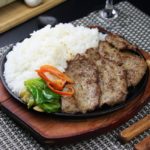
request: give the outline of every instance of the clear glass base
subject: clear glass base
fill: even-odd
[[[106,19],[114,19],[118,17],[118,12],[114,9],[102,9],[104,10],[100,11],[100,14],[101,18]]]

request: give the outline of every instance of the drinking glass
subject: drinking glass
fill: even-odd
[[[130,21],[130,17],[121,10],[117,9],[115,9],[113,4],[113,0],[106,0],[105,8],[100,11],[99,10],[99,14],[97,18],[97,19],[102,26],[103,27],[107,29],[108,30],[112,31],[119,30],[121,28],[127,27]]]
[[[106,0],[105,8],[104,9],[100,11],[100,17],[107,20],[110,19],[108,20],[112,19],[110,20],[117,18],[118,17],[118,13],[114,8],[113,4],[113,0]]]

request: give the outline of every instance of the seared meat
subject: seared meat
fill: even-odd
[[[115,62],[119,65],[123,67],[127,73],[127,80],[128,86],[136,86],[142,78],[146,70],[147,66],[145,60],[138,56],[130,53],[127,53],[125,49],[124,50],[123,52],[118,50],[118,49],[113,47],[107,42],[100,42],[99,49],[99,51],[100,55],[104,58],[108,58],[106,59],[111,60]],[[119,46],[120,42],[120,41],[118,41],[117,43]],[[118,38],[120,38],[119,36]]]
[[[99,103],[100,107],[101,106],[105,104],[111,105],[112,106],[116,104],[124,101],[126,97],[127,93],[127,87],[126,74],[124,70],[121,66],[118,66],[115,62],[102,58],[101,59],[97,61],[97,64],[99,72],[99,83],[101,90],[101,95]]]
[[[100,55],[98,49],[94,48],[96,49],[92,48],[90,49],[88,49],[84,55],[84,56],[90,60],[91,61],[95,63],[96,61],[100,59]]]
[[[102,41],[101,43],[100,41],[99,48],[99,54],[104,58],[114,61],[119,65],[123,64],[122,63],[122,62],[119,50],[118,50],[114,47],[111,46],[108,42],[104,41]]]
[[[97,106],[101,107],[105,104],[112,106],[121,102],[125,101],[128,92],[127,90],[128,86],[136,86],[142,78],[147,68],[147,65],[144,59],[138,56],[128,52],[127,50],[135,50],[136,46],[131,45],[131,44],[122,38],[116,35],[112,34],[108,34],[105,41],[100,42],[99,47],[94,49],[95,48],[88,49],[85,54],[81,55],[77,55],[72,61],[68,62],[68,67],[65,73],[72,78],[75,82],[74,86],[75,94],[71,97],[62,97],[61,101],[62,103],[62,112],[71,113],[75,113],[79,112],[84,113],[94,110]]]
[[[61,106],[62,112],[71,113],[75,113],[80,112],[79,108],[78,108],[76,99],[74,97],[62,96],[61,101]]]
[[[115,47],[120,50],[125,49],[135,49],[136,47],[136,46],[131,44],[126,40],[119,36],[115,34],[108,34],[106,37],[106,41],[111,44]]]
[[[121,56],[123,64],[123,66],[127,72],[127,78],[128,86],[136,86],[142,78],[146,71],[147,67],[147,65],[144,59],[136,55],[129,53],[123,53],[122,51]]]
[[[95,63],[98,69],[99,75],[99,85],[101,89],[101,96],[99,100],[99,105],[101,106],[104,104],[112,105],[116,104],[125,100],[127,93],[127,87],[126,74],[123,67],[118,66],[117,62],[116,64],[115,62],[116,59],[114,58],[120,58],[117,60],[121,61],[121,56],[118,54],[118,56],[114,57],[113,54],[115,54],[116,50],[117,49],[112,48],[107,42],[103,42],[101,43],[107,46],[105,47],[104,45],[104,50],[103,52],[106,52],[108,49],[108,54],[109,56],[110,57],[106,56],[107,57],[111,59],[113,56],[114,60],[114,61],[113,61],[106,59],[99,55],[99,53],[97,49],[91,49],[87,50],[85,56]],[[113,52],[111,56],[109,52]],[[113,49],[109,51],[109,48],[111,48]],[[106,47],[107,49],[106,51],[105,51]],[[119,51],[117,52],[120,53]]]
[[[80,112],[85,113],[88,111],[94,110],[98,105],[99,101],[100,93],[100,89],[98,83],[98,74],[96,66],[93,63],[83,56],[79,55],[77,55],[76,58],[68,63],[68,67],[65,73],[72,78],[75,82],[74,86],[75,92],[74,97],[72,97],[72,98],[74,102],[72,102],[69,98],[69,101],[68,102],[68,98],[64,97],[62,99],[62,111],[65,112],[69,112],[74,113],[79,111],[75,108],[78,108]],[[73,104],[74,106],[71,105]]]

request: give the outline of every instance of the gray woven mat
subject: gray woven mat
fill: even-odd
[[[115,6],[118,9],[120,16],[116,21],[109,23],[110,26],[104,22],[99,17],[98,11],[93,12],[87,16],[78,20],[74,21],[73,24],[78,25],[89,25],[96,24],[105,27],[109,30],[117,33],[124,36],[126,38],[131,42],[136,44],[147,51],[150,51],[150,19],[147,15],[143,13],[128,2],[121,2]],[[89,150],[129,150],[133,149],[133,145],[137,143],[150,134],[150,130],[145,132],[127,144],[123,145],[118,141],[117,137],[119,132],[145,116],[146,114],[150,114],[150,101],[139,113],[127,122],[111,132],[107,133],[103,135],[100,135],[95,138],[90,139],[79,142],[79,143],[61,146],[57,146],[53,147],[49,146],[48,149],[54,149],[61,150],[59,149],[68,150],[73,150],[77,149],[80,150],[84,149]],[[42,150],[45,148],[37,142],[30,134],[29,132],[22,128],[3,112],[0,109],[0,150],[27,150],[25,149],[34,150]],[[0,57],[8,48],[13,45],[9,45],[0,49]]]

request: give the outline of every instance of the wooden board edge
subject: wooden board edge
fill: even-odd
[[[25,15],[27,16],[26,17],[25,20],[22,16],[22,18],[18,18],[17,23],[15,23],[15,21],[11,23],[9,22],[3,26],[3,23],[0,27],[0,34],[5,32],[9,30],[10,29],[11,29],[16,26],[21,24],[22,23],[27,22],[25,21],[29,20],[34,17],[42,13],[43,13],[49,9],[50,9],[66,1],[67,0],[52,0],[52,4],[51,6],[47,5],[44,5],[44,7],[41,3],[41,7],[40,5],[37,9],[34,9],[36,10],[32,12],[33,14],[34,15],[30,15],[30,13]],[[12,4],[17,2],[15,2],[14,2],[9,5],[14,5]],[[43,9],[40,9],[41,8]]]
[[[1,81],[0,82],[0,90],[1,88],[0,93],[0,104],[5,101],[9,99],[11,96],[8,92],[3,85]]]

